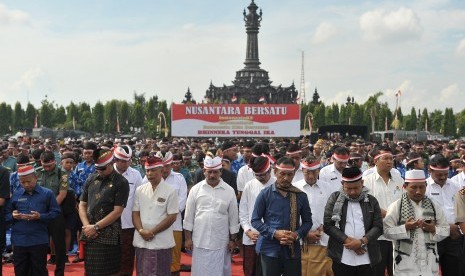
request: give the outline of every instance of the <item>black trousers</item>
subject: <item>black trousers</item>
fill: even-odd
[[[441,268],[442,276],[458,276],[463,275],[464,271],[462,271],[462,266],[463,268],[462,262],[464,262],[463,253],[463,237],[461,237],[457,240],[453,240],[449,237],[442,241],[437,244],[439,257],[439,261]]]
[[[42,245],[38,245],[26,247],[18,246],[13,246],[14,262],[14,267],[15,275],[20,276],[48,276],[47,265],[47,256],[48,244],[44,244]]]
[[[387,268],[388,274],[390,276],[394,275],[393,274],[393,246],[392,241],[381,240],[377,240],[380,246],[381,256],[381,262],[374,266],[375,276],[385,276],[385,272]]]
[[[263,276],[300,276],[302,271],[301,266],[301,258],[289,259],[269,257],[267,256],[261,255],[261,262],[262,272]]]
[[[370,266],[370,264],[365,265],[353,266],[346,265],[342,263],[338,263],[334,261],[333,260],[332,268],[334,275],[335,276],[371,276],[375,275],[374,272],[374,268]]]
[[[57,218],[51,221],[48,226],[48,231],[50,236],[54,243],[56,263],[55,271],[54,276],[62,276],[64,275],[66,256],[66,252],[65,229],[65,219],[61,213]]]

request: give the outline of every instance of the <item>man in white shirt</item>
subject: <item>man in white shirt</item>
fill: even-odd
[[[368,193],[372,195],[377,199],[381,209],[381,215],[384,219],[388,207],[395,201],[401,198],[404,181],[398,174],[391,174],[391,171],[394,165],[394,159],[390,148],[386,146],[381,146],[374,151],[374,162],[375,166],[372,174],[364,177],[364,186],[368,188]],[[385,276],[386,268],[389,276],[393,275],[392,267],[393,267],[393,243],[382,235],[378,239],[381,251],[381,262],[376,265],[374,275],[379,276]]]
[[[127,203],[121,216],[121,224],[122,228],[121,235],[121,275],[132,275],[134,268],[134,261],[135,253],[133,245],[132,245],[134,237],[134,226],[132,220],[132,210],[135,191],[142,183],[142,178],[139,171],[131,167],[130,168],[132,157],[132,150],[127,144],[116,148],[114,152],[114,168],[116,172],[125,177],[129,184],[129,195]]]
[[[328,248],[328,255],[333,261],[332,268],[335,276],[370,276],[374,274],[374,266],[381,261],[381,255],[379,251],[378,238],[383,232],[383,224],[379,204],[375,197],[369,194],[367,188],[363,186],[362,173],[359,168],[349,167],[342,170],[342,188],[338,191],[331,194],[325,207],[324,220],[324,232],[329,235]]]
[[[332,156],[333,164],[323,167],[320,171],[319,175],[319,179],[324,182],[329,183],[329,187],[332,192],[338,191],[341,187],[342,175],[342,170],[347,166],[349,159],[349,150],[344,147],[337,147],[334,151]]]
[[[461,262],[463,262],[463,237],[460,232],[457,224],[455,224],[456,216],[454,209],[454,197],[460,189],[456,183],[448,179],[449,163],[448,159],[440,154],[436,154],[430,161],[429,168],[430,176],[427,180],[426,196],[432,199],[436,204],[440,206],[444,212],[445,217],[450,227],[450,235],[451,236],[437,243],[438,248],[439,260],[441,267],[442,275],[446,276],[451,275],[462,275],[462,267]]]
[[[256,179],[252,170],[249,166],[245,165],[240,168],[237,174],[237,181],[238,199],[240,200],[243,191],[245,187],[246,183],[254,179]],[[268,145],[261,143],[257,143],[259,144],[255,144],[252,148],[251,156],[249,159],[249,161],[262,155],[263,154],[269,154],[269,149]]]
[[[181,267],[181,258],[182,236],[182,219],[181,214],[184,210],[186,205],[187,195],[187,184],[183,175],[179,173],[172,171],[173,154],[169,151],[165,152],[157,152],[157,156],[163,160],[162,176],[165,182],[177,191],[177,195],[179,211],[176,220],[172,226],[173,230],[174,239],[176,244],[172,251],[172,261],[171,270],[172,276],[179,275]]]
[[[244,231],[242,240],[243,244],[244,256],[243,266],[244,276],[250,276],[261,275],[261,270],[255,268],[260,268],[260,261],[255,250],[255,245],[260,233],[250,225],[256,199],[261,190],[273,184],[277,179],[271,175],[271,163],[268,157],[261,156],[253,158],[250,165],[255,177],[255,178],[247,183],[244,188],[239,206],[239,215],[240,223]]]
[[[301,162],[304,179],[297,182],[293,183],[295,187],[306,193],[312,213],[312,227],[308,233],[306,238],[302,239],[303,243],[302,254],[302,271],[301,275],[306,276],[314,275],[333,276],[332,267],[332,260],[327,255],[327,249],[328,237],[323,231],[323,225],[324,209],[327,201],[331,193],[328,183],[325,183],[318,179],[321,163],[319,158],[315,158],[311,153],[305,160]]]
[[[185,236],[185,244],[186,250],[192,250],[192,270],[191,272],[193,276],[227,276],[231,275],[231,251],[234,249],[239,229],[238,212],[236,196],[233,188],[226,183],[221,178],[221,173],[222,165],[221,158],[217,157],[213,158],[207,156],[204,161],[204,171],[205,179],[194,186],[190,191],[187,200],[184,222]]]
[[[172,260],[172,249],[175,245],[172,226],[176,219],[179,210],[176,190],[162,180],[162,172],[163,162],[160,158],[153,156],[149,156],[146,161],[145,166],[148,182],[137,188],[135,195],[132,215],[135,228],[137,232],[134,236],[133,244],[136,252],[136,271],[137,275],[170,275],[170,269]]]
[[[425,174],[423,170],[411,170],[406,172],[404,188],[406,192],[402,194],[401,198],[396,201],[389,206],[384,221],[384,237],[394,240],[395,251],[394,274],[397,276],[416,276],[420,275],[428,276],[439,275],[438,252],[436,243],[446,238],[449,234],[449,227],[445,218],[442,208],[429,198],[425,196],[426,187]]]

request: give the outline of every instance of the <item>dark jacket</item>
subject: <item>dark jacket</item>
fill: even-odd
[[[369,199],[369,202],[364,202],[363,199],[360,203],[363,215],[365,231],[365,236],[368,240],[368,251],[371,267],[381,261],[380,248],[377,239],[383,232],[383,223],[379,204],[375,197],[368,195]],[[328,250],[328,256],[334,261],[340,263],[341,261],[343,250],[343,242],[348,236],[344,233],[345,229],[348,200],[345,200],[342,210],[341,220],[339,223],[340,229],[335,226],[335,221],[331,220],[332,216],[334,205],[340,193],[338,190],[332,194],[329,198],[325,208],[324,219],[324,232],[329,235]]]

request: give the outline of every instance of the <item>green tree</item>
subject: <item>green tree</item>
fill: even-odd
[[[4,102],[3,101],[0,105],[0,133],[4,134],[9,133],[11,133],[11,124],[13,115],[13,111],[12,110],[11,105],[9,105]]]
[[[79,130],[80,129],[87,132],[93,132],[94,128],[94,122],[93,117],[91,112],[86,110],[82,113],[81,114],[79,126]]]
[[[465,135],[465,109],[456,115],[456,120],[457,126],[459,130],[459,135],[460,137],[464,137]]]
[[[345,105],[341,105],[339,115],[339,123],[340,125],[344,125],[348,123],[347,108]]]
[[[16,102],[14,109],[13,116],[13,130],[16,131],[22,128],[23,126],[25,114],[21,106],[20,102]]]
[[[146,110],[145,115],[146,113],[147,120],[156,120],[158,108],[158,97],[156,96],[152,96],[147,103]]]
[[[317,129],[322,126],[325,125],[325,106],[322,102],[315,107],[315,110],[313,114],[313,128],[316,129]]]
[[[37,115],[37,111],[33,105],[29,102],[28,103],[26,109],[24,127],[28,128],[32,128],[34,125],[35,119]]]
[[[431,112],[429,117],[431,122],[431,131],[437,133],[444,133],[442,127],[443,118],[444,116],[442,111],[436,109],[432,113]]]
[[[369,114],[371,123],[371,130],[372,132],[376,130],[377,128],[376,124],[377,112],[380,108],[380,104],[378,100],[381,95],[382,97],[383,93],[382,92],[378,92],[371,96],[370,96],[364,104],[365,109],[364,107],[365,112]]]
[[[334,114],[333,105],[327,107],[325,113],[325,123],[329,125],[331,125],[335,124],[334,119]]]
[[[105,126],[105,108],[103,104],[99,101],[95,104],[95,105],[92,112],[93,126],[94,131],[97,132],[101,133],[104,132]]]
[[[75,121],[79,119],[79,113],[78,106],[77,106],[71,101],[69,105],[66,107],[67,115],[67,120],[68,122],[72,122],[74,117]]]
[[[446,108],[445,111],[444,118],[443,116],[442,128],[444,131],[444,135],[447,136],[455,137],[457,135],[456,126],[456,122],[454,114],[452,108]]]
[[[40,125],[43,126],[51,128],[54,126],[54,115],[55,109],[52,102],[49,101],[47,95],[46,95],[44,100],[41,101],[40,116]]]
[[[134,90],[134,103],[138,103],[143,107],[145,107],[146,101],[145,97],[145,93],[137,94],[136,90],[135,92]]]
[[[332,122],[333,120],[334,124],[338,124],[339,122],[339,108],[338,104],[334,103],[332,105],[333,113],[333,117]]]
[[[118,112],[117,108],[118,104],[118,100],[113,100],[108,102],[105,105],[105,131],[109,132],[113,132],[113,133],[117,131],[117,119],[119,122],[121,127],[121,124],[120,119],[117,113]]]
[[[54,126],[58,124],[64,124],[67,120],[66,111],[64,107],[63,106],[59,106],[56,110],[54,116]]]
[[[121,101],[120,106],[120,112],[119,110],[120,118],[121,118],[120,121],[121,131],[126,132],[128,132],[131,125],[130,116],[129,105],[127,101]]]
[[[424,130],[427,131],[426,127],[429,122],[426,122],[429,120],[428,115],[428,113],[427,108],[424,108],[421,114],[420,120],[420,124],[419,128],[420,130]]]
[[[139,103],[141,102],[135,102],[133,107],[132,118],[133,126],[138,128],[144,126],[144,119],[145,121],[144,115],[144,111],[142,105]]]
[[[407,119],[406,117],[405,124],[405,130],[410,131],[416,130],[417,126],[417,116],[416,111],[414,107],[413,108],[412,106],[411,111],[409,115]]]

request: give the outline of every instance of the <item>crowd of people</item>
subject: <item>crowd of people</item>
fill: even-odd
[[[298,139],[205,139],[201,138],[127,139],[110,139],[96,138],[77,140],[67,139],[59,141],[17,137],[0,142],[0,250],[8,261],[13,262],[16,275],[47,275],[47,264],[55,266],[55,275],[64,275],[66,264],[84,262],[86,275],[132,275],[134,270],[139,275],[180,275],[180,270],[189,269],[194,276],[231,275],[231,254],[242,254],[244,275],[380,275],[465,275],[464,249],[465,209],[465,143],[458,141],[421,143],[408,141],[372,143],[358,139],[337,141],[320,138],[313,145],[305,136]],[[181,264],[181,251],[192,255],[192,268]],[[74,259],[69,260],[67,255],[74,245],[79,249]],[[11,235],[6,249],[6,231]]]

